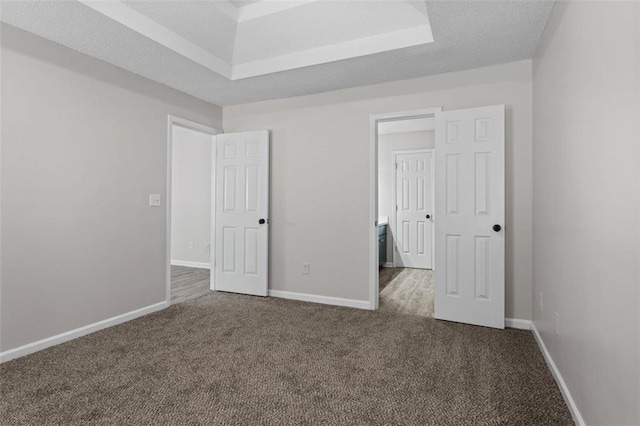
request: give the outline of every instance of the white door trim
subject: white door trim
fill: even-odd
[[[391,205],[391,210],[392,214],[387,232],[392,228],[394,246],[396,242],[395,236],[397,232],[396,228],[397,218],[397,212],[396,208],[397,198],[396,183],[397,170],[394,170],[398,155],[405,154],[432,153],[432,161],[431,174],[430,178],[431,182],[431,190],[433,195],[435,195],[435,175],[434,171],[435,159],[435,148],[424,148],[422,149],[394,150],[392,152],[392,182]],[[432,270],[435,269],[434,259],[435,245],[435,240],[433,232],[432,235],[432,253],[431,258]],[[397,252],[396,247],[394,247],[392,251],[392,261],[393,267],[397,267],[397,260],[396,262]],[[435,209],[435,197],[432,200],[432,228],[435,229],[435,222],[433,222],[433,212]]]
[[[165,225],[165,247],[165,273],[166,277],[165,284],[166,307],[171,304],[171,197],[172,175],[172,127],[176,126],[185,128],[214,136],[223,132],[221,130],[168,114],[167,127],[167,169],[165,211],[166,222]],[[210,264],[213,265],[215,250],[213,239],[210,244]],[[212,141],[212,165],[215,165],[215,137]],[[215,219],[215,215],[211,214],[211,229],[213,229]],[[212,184],[215,185],[214,179],[216,174],[212,172]],[[212,205],[216,202],[212,197]],[[216,187],[212,186],[212,192]]]
[[[369,128],[369,154],[370,160],[369,185],[370,215],[368,224],[369,234],[369,309],[374,310],[378,309],[378,294],[379,290],[378,273],[378,239],[376,231],[378,216],[378,193],[377,189],[378,171],[378,137],[377,126],[379,122],[421,118],[435,118],[435,114],[442,111],[442,107],[431,108],[400,112],[370,115]]]

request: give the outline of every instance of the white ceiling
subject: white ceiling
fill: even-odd
[[[218,105],[228,105],[308,94],[496,64],[531,58],[553,5],[551,1],[431,1],[401,0],[252,0],[97,1],[89,0],[43,1],[5,0],[3,4],[3,21]]]
[[[89,0],[77,0],[87,6],[119,23],[124,25],[230,80],[235,80],[304,67],[432,42],[432,34],[426,9],[414,7],[416,0],[360,0],[356,1],[316,0],[264,0],[237,7],[227,0],[174,1],[120,0],[101,1]]]

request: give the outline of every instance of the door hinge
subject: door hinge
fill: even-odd
[[[398,205],[395,206],[396,211],[398,211]]]
[[[397,171],[398,168],[398,163],[395,163],[395,167]]]

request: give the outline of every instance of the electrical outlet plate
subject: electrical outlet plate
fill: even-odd
[[[309,275],[310,271],[310,264],[308,263],[304,263],[302,269],[302,273],[305,275]]]
[[[161,205],[161,194],[149,194],[149,206],[154,207],[160,207]]]

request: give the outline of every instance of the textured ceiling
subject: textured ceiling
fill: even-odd
[[[92,0],[76,0],[100,13],[134,30],[142,35],[231,80],[235,80],[330,62],[433,42],[428,13],[422,0],[285,0],[263,0],[238,7],[227,0],[170,1],[122,0],[96,1]]]
[[[434,41],[430,43],[233,81],[77,1],[5,1],[3,5],[3,21],[210,102],[223,106],[302,95],[496,64],[531,58],[553,5],[551,1],[441,1],[411,2],[413,9],[420,13],[427,10]],[[216,12],[211,1],[183,1],[172,2],[128,2],[128,5],[144,14],[205,51],[214,51],[222,59],[233,60],[235,40],[224,37],[229,31],[215,29],[237,25],[231,17]],[[270,26],[287,26],[286,20]],[[295,40],[291,43],[310,43],[303,40]],[[350,1],[343,0],[347,11]],[[324,24],[331,29],[332,20]],[[215,19],[216,25],[207,25]],[[296,12],[296,7],[286,12]],[[378,2],[390,3],[396,0]],[[253,6],[245,5],[243,10]]]

